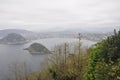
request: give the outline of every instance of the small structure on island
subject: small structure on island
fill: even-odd
[[[28,50],[31,54],[36,55],[40,55],[51,54],[51,50],[50,52],[46,47],[39,43],[34,43],[32,44],[27,48],[23,50]]]

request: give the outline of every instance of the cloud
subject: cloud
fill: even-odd
[[[91,29],[94,25],[95,27],[114,26],[118,26],[120,23],[120,0],[80,0],[0,0],[0,27],[1,29],[8,28],[19,28],[30,29],[39,30],[37,29],[44,30],[50,28],[57,28],[57,26],[60,26],[60,28],[70,28],[74,27],[70,25],[78,25],[73,28],[75,28],[88,25],[87,26],[86,28],[90,27]]]

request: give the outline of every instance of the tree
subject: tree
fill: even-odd
[[[110,36],[106,39],[97,44],[95,48],[92,50],[90,59],[89,64],[89,69],[87,75],[87,80],[120,80],[120,63],[119,65],[120,61],[120,31],[116,32],[116,30],[114,30],[114,35]]]

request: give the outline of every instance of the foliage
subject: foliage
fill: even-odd
[[[87,66],[88,59],[89,55],[88,53],[80,52],[81,53],[80,55],[77,53],[72,53],[67,51],[68,49],[67,47],[65,50],[66,45],[63,49],[63,50],[60,48],[57,50],[59,54],[55,54],[54,58],[51,59],[54,59],[50,62],[52,62],[50,66],[49,67],[49,71],[51,75],[54,80],[84,80],[84,76]],[[80,51],[82,51],[81,49]]]
[[[113,35],[109,37],[105,40],[104,40],[96,45],[96,47],[92,50],[91,55],[89,62],[89,69],[87,73],[87,80],[120,80],[120,63],[119,65],[120,61],[120,31],[117,33],[114,29],[114,35]]]

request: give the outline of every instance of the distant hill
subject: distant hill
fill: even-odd
[[[36,54],[38,55],[45,54],[50,54],[51,53],[46,47],[39,43],[35,43],[31,44],[28,48],[24,49],[27,50],[32,54],[35,55],[33,54],[37,55]]]
[[[27,42],[27,41],[22,35],[15,33],[9,33],[9,34],[1,39],[0,38],[0,43],[3,44],[23,44]]]
[[[71,32],[67,31],[69,32],[52,32],[44,33],[43,35],[41,32],[39,37],[46,38],[57,38],[55,37],[60,38],[78,38],[78,33],[81,33],[81,37],[84,39],[94,41],[100,41],[104,39],[108,36],[112,35],[113,34],[112,30],[111,32],[101,33],[97,33],[93,32],[95,33],[89,32]]]
[[[59,29],[61,30],[57,29],[53,29],[50,31],[46,31],[48,32],[41,34],[40,32],[39,34],[40,36],[38,37],[49,38],[57,38],[55,37],[64,38],[77,38],[78,37],[78,33],[81,33],[82,38],[89,40],[96,41],[100,41],[104,39],[108,36],[112,35],[114,30],[114,29],[119,30],[120,27],[119,26],[113,27],[93,27],[95,28],[87,27],[81,27],[83,26],[76,28],[75,29],[73,24],[73,28]]]
[[[14,33],[19,34],[23,36],[27,39],[29,40],[36,39],[37,38],[37,34],[34,32],[26,30],[20,29],[3,29],[5,30],[0,30],[0,37],[4,37],[11,33]]]
[[[5,30],[0,30],[0,36],[4,36],[10,33],[16,33],[20,34],[27,33],[32,33],[34,32],[30,31],[19,29],[3,29]]]

